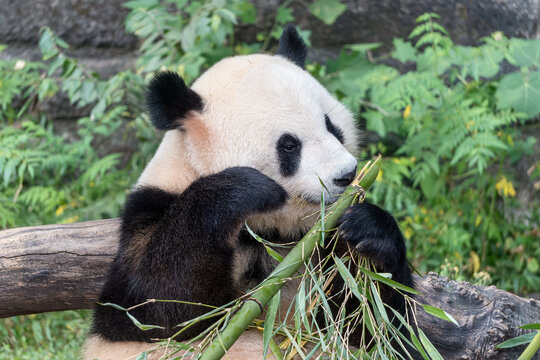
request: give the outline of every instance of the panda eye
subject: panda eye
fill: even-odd
[[[288,154],[292,153],[296,153],[300,150],[301,144],[300,140],[298,138],[291,134],[286,133],[282,135],[279,139],[277,143],[277,148],[280,152]]]
[[[301,154],[302,142],[297,137],[289,133],[285,133],[281,135],[276,144],[276,148],[277,156],[279,163],[280,173],[286,177],[294,175],[297,171],[299,167]]]
[[[297,147],[297,145],[295,144],[289,143],[291,144],[284,144],[282,148],[285,152],[293,152]]]

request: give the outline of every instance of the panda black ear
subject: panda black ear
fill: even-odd
[[[181,77],[177,73],[170,71],[162,71],[155,74],[149,82],[147,86],[146,101],[147,108],[152,122],[155,127],[160,130],[169,130],[179,128],[182,124],[183,120],[189,111],[201,111],[203,108],[203,102],[201,97],[187,86]]]
[[[303,69],[305,68],[305,61],[307,53],[307,47],[304,41],[299,34],[296,29],[294,25],[288,24],[284,29],[279,41],[279,46],[276,52],[276,54],[284,57],[293,62],[297,65]]]

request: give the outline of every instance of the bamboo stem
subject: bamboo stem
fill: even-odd
[[[537,332],[537,333],[524,351],[518,359],[519,360],[531,360],[535,353],[537,353],[539,349],[540,351],[540,331]]]
[[[379,157],[373,162],[369,161],[359,173],[352,183],[335,203],[327,210],[325,218],[318,221],[290,252],[268,277],[244,303],[237,313],[232,317],[229,323],[213,342],[206,348],[202,355],[201,360],[219,360],[248,327],[254,319],[262,313],[261,305],[265,306],[282,287],[288,279],[294,275],[304,262],[310,258],[315,247],[321,239],[321,228],[330,229],[335,228],[342,213],[358,200],[359,192],[370,187],[377,177],[380,168]]]

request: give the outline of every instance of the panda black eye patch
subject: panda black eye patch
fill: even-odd
[[[292,134],[287,133],[282,135],[281,135],[276,144],[276,149],[279,162],[280,170],[281,174],[286,177],[294,175],[297,171],[300,165],[301,145],[302,145],[300,140]]]
[[[342,130],[335,126],[331,121],[328,115],[325,114],[325,122],[327,130],[339,140],[342,144],[344,143],[344,139]]]

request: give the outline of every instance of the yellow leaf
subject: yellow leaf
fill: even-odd
[[[77,215],[73,217],[71,217],[63,221],[62,223],[73,223],[78,221],[79,220],[79,216]]]
[[[404,234],[406,238],[410,239],[412,235],[413,231],[411,230],[413,229],[407,228],[405,229],[404,230]]]
[[[411,110],[411,106],[412,105],[408,104],[405,109],[403,113],[403,118],[406,119],[410,114]]]
[[[471,265],[470,267],[474,275],[475,274],[480,270],[480,259],[478,255],[475,251],[471,251],[470,254],[469,264]]]
[[[475,222],[475,226],[477,227],[482,221],[482,217],[481,215],[477,215]]]
[[[60,206],[56,209],[55,214],[56,216],[60,216],[68,206],[69,205],[65,204]]]
[[[514,144],[513,140],[511,136],[512,135],[508,135],[507,137],[507,141],[509,145],[513,146]]]

